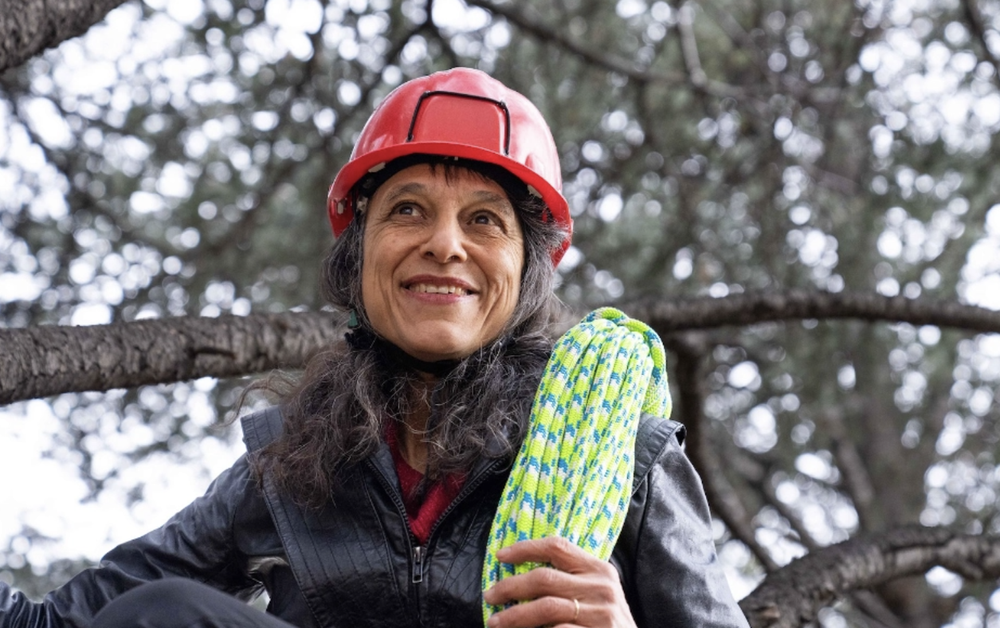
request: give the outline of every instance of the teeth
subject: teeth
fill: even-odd
[[[414,292],[438,294],[449,294],[464,295],[468,293],[465,289],[455,286],[442,286],[426,284],[413,284],[409,289]]]

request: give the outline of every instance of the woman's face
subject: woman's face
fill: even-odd
[[[365,216],[364,253],[362,271],[362,301],[374,331],[410,355],[425,361],[464,358],[498,336],[513,312],[518,299],[524,258],[522,229],[507,195],[497,183],[464,169],[454,170],[446,180],[445,168],[419,164],[400,171],[383,183],[371,198]]]

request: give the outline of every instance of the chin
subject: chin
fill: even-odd
[[[430,362],[462,359],[471,355],[490,342],[499,335],[499,330],[486,329],[475,321],[465,323],[438,319],[431,321],[425,321],[395,328],[394,333],[383,336],[408,354],[418,359]]]

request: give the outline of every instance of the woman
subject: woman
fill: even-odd
[[[555,537],[522,541],[498,552],[500,562],[544,564],[525,574],[506,578],[484,592],[480,587],[486,542],[511,463],[525,435],[532,401],[553,346],[549,328],[558,305],[552,291],[553,270],[568,245],[571,229],[554,143],[541,114],[525,99],[479,71],[458,69],[411,81],[390,94],[367,123],[351,158],[331,187],[329,213],[337,241],[324,267],[328,299],[352,313],[347,338],[313,360],[282,406],[243,418],[248,453],[214,483],[207,493],[154,532],[112,550],[97,569],[86,571],[35,606],[0,585],[0,626],[481,626],[483,602],[507,607],[489,618],[489,626],[746,626],[716,562],[707,507],[699,481],[681,449],[682,428],[655,416],[642,419],[636,443],[633,491],[623,529],[609,561],[600,561],[571,543]],[[267,615],[242,603],[265,589],[270,597]]]

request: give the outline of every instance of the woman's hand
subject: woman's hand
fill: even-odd
[[[515,564],[526,562],[546,563],[552,567],[539,567],[527,573],[504,578],[484,593],[484,599],[488,604],[499,605],[515,601],[524,601],[491,616],[488,628],[535,628],[541,626],[607,628],[635,628],[616,569],[609,563],[598,559],[561,537],[548,537],[540,540],[521,541],[498,551],[496,556],[501,562]]]

